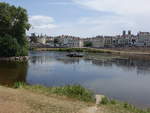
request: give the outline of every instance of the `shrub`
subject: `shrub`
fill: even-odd
[[[0,37],[0,52],[1,50],[0,55],[2,57],[18,56],[20,53],[20,49],[19,51],[20,47],[16,39],[9,36],[5,36],[7,37]]]
[[[84,47],[92,47],[93,43],[92,45],[92,42],[86,41],[88,42],[84,42]]]
[[[22,88],[27,85],[23,82],[16,82],[13,87],[16,88]]]
[[[110,100],[110,103],[113,105],[117,104],[116,100],[112,100],[114,99]]]
[[[51,92],[54,93],[61,95],[63,95],[79,99],[80,100],[86,101],[90,101],[93,100],[93,96],[91,92],[83,87],[79,85],[74,85],[70,86],[72,85],[69,85],[61,87],[56,87],[51,89]]]
[[[105,105],[110,103],[109,99],[107,97],[103,97],[105,98],[102,98],[101,103],[99,103]]]
[[[6,57],[21,56],[26,56],[28,53],[28,46],[27,41],[25,46],[20,46],[17,40],[15,40],[17,39],[10,36],[6,36],[4,37],[0,37],[0,49],[1,53],[0,51],[0,57]]]
[[[24,46],[21,46],[20,49],[20,56],[27,56],[28,54],[29,46],[27,41],[24,41]]]

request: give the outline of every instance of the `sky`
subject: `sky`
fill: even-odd
[[[0,0],[0,2],[5,2],[9,3],[13,5],[20,6],[26,9],[27,9],[29,17],[29,21],[32,26],[30,30],[27,33],[29,34],[34,32],[37,34],[44,34],[52,36],[63,35],[61,34],[68,35],[79,36],[84,38],[85,37],[90,37],[98,35],[117,35],[121,34],[123,30],[131,30],[134,34],[140,31],[145,31],[149,32],[150,30],[150,0]]]

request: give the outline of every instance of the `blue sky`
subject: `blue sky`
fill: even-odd
[[[38,33],[36,34],[58,35],[62,35],[62,34],[79,36],[83,37],[87,37],[99,35],[115,35],[119,34],[124,30],[132,30],[134,34],[135,33],[139,31],[150,31],[150,26],[149,22],[150,18],[150,8],[148,4],[150,4],[150,0],[95,0],[0,0],[2,2],[7,2],[14,5],[19,6],[21,6],[27,9],[29,16],[29,20],[32,26],[32,27],[28,33],[29,34],[33,32]]]

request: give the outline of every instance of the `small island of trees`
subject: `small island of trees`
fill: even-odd
[[[28,22],[28,18],[27,11],[24,9],[20,7],[16,7],[12,5],[12,6],[6,3],[0,3],[0,57],[7,57],[26,56],[28,53],[28,42],[26,36],[26,31],[29,30],[30,26],[30,24]]]

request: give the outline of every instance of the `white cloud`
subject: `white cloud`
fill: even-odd
[[[36,16],[31,16],[29,17],[29,21],[32,27],[31,28],[29,32],[27,33],[30,33],[35,32],[41,34],[39,33],[48,34],[46,33],[50,32],[50,30],[55,28],[58,27],[58,26],[54,24],[54,19],[52,17],[40,15],[34,15]]]
[[[47,4],[52,5],[72,5],[74,3],[67,1],[69,2],[65,1],[51,1]]]
[[[34,32],[41,33],[49,35],[59,35],[63,34],[79,36],[84,37],[99,35],[115,35],[119,34],[123,30],[131,30],[135,33],[141,30],[142,31],[148,31],[150,30],[150,26],[149,22],[150,18],[150,6],[149,8],[150,1],[148,0],[73,0],[76,4],[85,8],[91,9],[92,10],[99,11],[100,15],[100,16],[84,17],[79,18],[75,21],[62,23],[56,25],[54,19],[51,17],[44,16],[40,15],[30,17],[30,22],[33,26],[33,27],[30,31],[30,32]],[[101,16],[101,12],[102,11],[107,12],[111,12],[111,16],[110,13],[106,13],[106,15]],[[60,4],[64,2],[57,3]],[[88,14],[88,9],[87,12]]]
[[[54,20],[52,17],[37,15],[35,16],[30,16],[29,19],[30,24],[31,22],[32,27],[36,29],[37,28],[43,29],[48,28],[48,29],[56,27],[57,26],[53,24]]]
[[[132,30],[136,30],[134,29],[137,25],[134,21],[130,20],[127,20],[129,19],[125,17],[111,16],[106,16],[108,17],[102,16],[104,17],[85,17],[80,19],[79,22],[82,26],[89,26],[86,28],[92,29],[88,32],[92,34],[93,34],[93,32],[98,35],[115,35],[119,33],[121,33],[121,32],[123,29],[128,30],[128,29]]]
[[[141,24],[137,24],[136,22],[131,19],[133,18],[129,18],[125,16],[110,16],[88,17],[84,17],[80,18],[73,22],[69,22],[61,23],[57,25],[54,24],[54,19],[51,17],[44,19],[43,18],[34,16],[34,20],[32,16],[32,20],[30,17],[30,21],[31,19],[34,27],[35,26],[32,30],[31,28],[29,33],[30,33],[34,32],[40,34],[40,33],[44,34],[51,35],[55,36],[64,34],[69,35],[79,36],[84,37],[90,37],[98,35],[117,35],[117,34],[122,32],[122,30],[132,30],[137,32],[139,27],[139,30],[144,29],[142,28],[143,26],[141,22]],[[138,19],[139,23],[140,23],[141,19],[141,18]],[[144,28],[146,28],[145,26]]]
[[[118,24],[122,25],[126,24],[124,25],[130,26],[134,26],[135,23],[129,20],[127,19],[129,18],[117,16],[105,16],[107,17],[104,16],[102,17],[95,17],[97,18],[93,17],[84,17],[79,20],[79,23],[82,24],[90,24],[99,26],[104,25],[109,25],[113,24],[118,25]]]
[[[150,11],[150,6],[149,8],[150,1],[148,0],[73,0],[74,2],[83,6],[85,6],[98,11],[102,11],[113,12],[119,14],[131,14],[135,13],[138,14],[145,13],[149,13]]]
[[[106,13],[107,16],[99,17],[90,17],[84,18],[80,21],[83,23],[87,24],[91,24],[94,26],[92,26],[95,30],[96,32],[96,28],[100,28],[98,29],[101,30],[108,33],[108,34],[112,34],[112,32],[117,33],[122,30],[126,29],[130,29],[134,31],[134,32],[138,32],[140,30],[144,31],[148,31],[150,30],[150,26],[149,22],[150,18],[150,10],[149,3],[150,5],[150,0],[73,0],[75,3],[83,7],[93,10],[101,12],[109,12],[111,13],[111,17],[110,15]]]
[[[129,22],[125,19],[127,18],[121,18],[118,20],[116,20],[116,17],[111,17],[107,18],[103,17],[83,17],[73,22],[68,22],[59,24],[59,27],[57,28],[52,29],[49,35],[60,35],[65,34],[69,35],[80,36],[84,38],[85,37],[90,37],[98,35],[115,35],[122,32],[123,29],[133,29],[135,25],[135,23],[131,22],[133,21]]]

